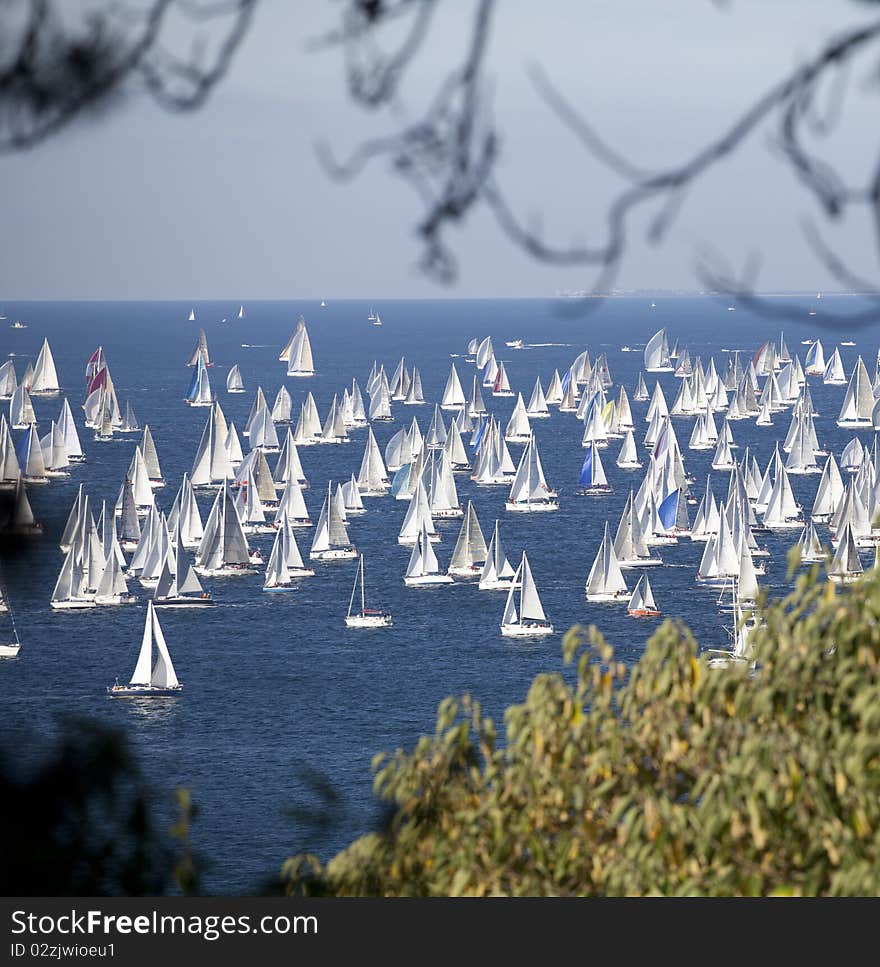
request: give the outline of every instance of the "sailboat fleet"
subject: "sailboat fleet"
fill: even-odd
[[[880,546],[880,357],[869,366],[847,355],[850,340],[826,349],[811,340],[802,359],[790,352],[783,336],[715,359],[670,339],[664,326],[647,341],[639,373],[616,386],[607,352],[579,351],[568,364],[523,378],[490,336],[470,339],[465,352],[423,381],[422,371],[405,355],[319,392],[300,380],[317,375],[307,321],[301,315],[277,358],[292,382],[267,395],[262,386],[247,387],[237,362],[228,366],[224,395],[211,385],[216,370],[204,328],[184,361],[192,371],[184,402],[202,413],[187,466],[176,480],[167,474],[168,454],[180,450],[168,430],[139,420],[124,393],[121,400],[102,346],[87,359],[82,402],[71,406],[47,339],[18,374],[14,358],[0,365],[0,487],[16,495],[10,524],[23,534],[40,535],[27,492],[80,474],[84,464],[129,441],[121,479],[112,482],[116,500],[99,500],[80,483],[59,543],[60,559],[49,607],[59,613],[147,603],[142,645],[129,683],[107,689],[112,697],[176,697],[179,685],[157,614],[222,606],[224,578],[256,576],[256,588],[295,608],[303,582],[334,580],[335,565],[355,561],[347,611],[340,593],[340,612],[348,628],[392,627],[391,613],[369,606],[360,521],[394,520],[385,529],[404,587],[469,596],[477,591],[505,591],[503,608],[478,594],[490,610],[495,606],[502,638],[530,638],[556,634],[541,597],[559,601],[552,556],[522,545],[534,528],[557,525],[522,516],[562,511],[584,566],[582,602],[620,608],[621,615],[657,619],[669,545],[690,546],[693,587],[713,590],[720,609],[729,595],[737,615],[755,607],[769,552],[764,542],[797,543],[801,564],[821,566],[837,585],[857,580],[867,567],[861,555]],[[333,479],[311,491],[302,448],[332,444]],[[370,554],[378,592],[389,586],[388,554]],[[829,424],[853,434],[843,448],[828,446]],[[601,541],[581,536],[584,518],[602,523]],[[556,443],[567,421],[574,427],[567,460]],[[17,631],[8,642],[0,636],[0,657],[17,657]],[[737,661],[734,651],[713,654],[714,667]],[[742,650],[748,621],[738,618],[735,645]],[[485,534],[477,514],[495,501]],[[150,418],[150,400],[135,398],[140,416]]]

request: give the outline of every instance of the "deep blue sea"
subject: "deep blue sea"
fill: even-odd
[[[215,366],[209,371],[226,417],[242,430],[259,384],[271,405],[283,381],[293,396],[295,418],[303,395],[312,390],[323,420],[332,399],[357,377],[363,390],[374,359],[391,375],[401,356],[420,368],[426,400],[439,401],[454,357],[466,394],[475,368],[464,357],[469,339],[490,335],[513,385],[528,401],[537,375],[546,390],[555,367],[562,375],[578,354],[606,352],[615,386],[627,386],[641,455],[647,404],[632,401],[645,342],[658,328],[723,373],[729,349],[754,350],[783,331],[790,350],[805,358],[804,338],[822,337],[827,360],[837,340],[851,336],[857,345],[840,349],[848,375],[859,353],[873,376],[880,325],[852,333],[819,327],[806,310],[814,299],[790,299],[798,318],[780,323],[705,297],[611,299],[588,315],[562,311],[572,304],[558,300],[328,301],[246,302],[244,319],[235,318],[239,303],[195,303],[196,322],[187,321],[190,303],[6,303],[0,330],[0,357],[15,354],[18,377],[47,336],[88,457],[68,478],[28,491],[45,533],[28,556],[8,563],[4,579],[23,645],[19,659],[0,663],[0,698],[7,738],[27,727],[32,739],[17,750],[26,762],[42,754],[32,735],[52,735],[63,715],[91,715],[125,729],[161,804],[176,785],[189,786],[200,809],[193,844],[211,860],[203,888],[222,895],[250,893],[278,871],[285,856],[308,849],[326,858],[377,823],[381,806],[372,796],[371,758],[378,752],[411,747],[420,734],[433,731],[438,702],[470,691],[501,726],[505,706],[521,701],[536,673],[557,671],[571,677],[561,658],[561,633],[576,622],[597,624],[627,664],[637,661],[655,623],[627,617],[625,605],[589,604],[583,588],[607,519],[614,534],[629,490],[638,486],[645,471],[617,469],[618,439],[601,453],[613,496],[587,499],[574,495],[583,458],[582,425],[573,413],[533,422],[548,483],[560,492],[558,513],[517,515],[505,512],[506,487],[477,487],[466,474],[455,474],[462,505],[472,498],[488,543],[496,517],[512,564],[527,550],[539,593],[558,634],[535,642],[504,639],[498,629],[506,595],[463,583],[431,590],[405,588],[402,578],[411,550],[396,543],[407,502],[365,498],[367,514],[349,519],[351,538],[366,554],[368,604],[392,610],[395,627],[378,631],[348,630],[343,623],[357,563],[324,564],[292,594],[264,595],[261,575],[205,580],[219,605],[211,611],[162,611],[160,618],[184,692],[180,699],[139,703],[108,700],[105,686],[131,675],[140,643],[147,597],[137,583],[130,584],[143,600],[135,607],[53,613],[48,603],[62,560],[57,541],[81,481],[98,516],[101,498],[114,502],[139,434],[100,444],[83,425],[84,367],[95,347],[103,346],[121,405],[130,400],[141,425],[149,423],[168,486],[156,493],[160,507],[169,512],[184,471],[189,471],[209,411],[183,403],[192,371],[185,366],[201,325]],[[650,569],[651,584],[663,615],[683,616],[704,647],[727,647],[730,616],[719,612],[716,592],[696,587],[694,577],[704,545],[687,541],[658,549],[668,566]],[[312,487],[304,496],[315,521],[329,480],[345,480],[359,468],[367,432],[361,429],[347,445],[303,447],[298,451]],[[837,456],[853,434],[834,425],[845,390],[810,378],[819,441]],[[311,379],[288,378],[278,355],[302,313],[307,321],[317,372]],[[734,440],[756,453],[762,470],[790,425],[788,411],[766,428],[745,420],[732,424]],[[786,587],[785,552],[799,532],[760,537],[772,552],[761,584],[780,591]],[[692,418],[674,422],[696,496],[704,486],[713,451],[688,451]],[[314,824],[302,815],[321,806],[309,775],[324,775],[342,797],[331,823]],[[395,422],[374,425],[380,447],[415,414],[424,433],[434,407],[394,407]],[[60,398],[34,400],[41,436],[60,412]],[[440,523],[439,563],[446,568],[460,524]],[[795,493],[809,512],[819,477],[791,477]],[[485,402],[505,426],[515,401],[483,390]],[[237,361],[248,392],[226,394],[226,372]],[[671,406],[680,383],[671,373],[658,376]],[[728,473],[714,473],[715,496],[726,496]],[[300,549],[307,558],[313,531],[296,530]],[[268,555],[272,536],[250,537]],[[371,307],[381,312],[382,327],[367,319]],[[504,345],[517,337],[527,344],[519,351]],[[204,520],[212,498],[198,497]],[[626,571],[631,588],[639,573]],[[8,328],[18,318],[29,328]],[[523,447],[509,446],[516,461]]]

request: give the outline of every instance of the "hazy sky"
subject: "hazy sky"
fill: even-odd
[[[232,299],[541,296],[591,285],[590,271],[540,265],[516,249],[486,213],[477,213],[448,236],[461,265],[458,280],[448,289],[422,277],[415,268],[419,251],[412,231],[421,211],[411,191],[379,162],[350,184],[331,182],[316,160],[314,142],[326,137],[342,156],[363,137],[388,132],[393,123],[387,114],[362,112],[347,100],[340,51],[307,52],[305,43],[332,24],[338,3],[264,0],[230,73],[203,110],[193,114],[169,115],[144,96],[133,95],[101,120],[76,125],[33,151],[0,158],[0,300],[32,298]],[[540,213],[547,238],[595,243],[603,240],[603,210],[618,182],[592,160],[537,96],[525,68],[539,62],[561,90],[617,149],[648,167],[676,163],[724,127],[769,85],[838,30],[866,19],[871,11],[852,0],[734,0],[723,6],[705,0],[502,0],[495,20],[489,68],[504,153],[498,175],[513,205],[521,214]],[[832,284],[801,241],[798,222],[817,207],[770,150],[768,128],[690,194],[674,231],[660,248],[643,243],[645,219],[635,223],[620,286],[695,289],[694,247],[708,242],[739,266],[753,250],[763,255],[762,289],[831,289]],[[462,54],[472,4],[466,0],[445,0],[421,58],[404,87],[407,106],[414,114]],[[853,74],[854,112],[824,146],[856,182],[869,176],[876,145],[876,87],[864,94],[870,63]],[[866,223],[852,215],[828,237],[865,274],[875,274],[875,248]]]

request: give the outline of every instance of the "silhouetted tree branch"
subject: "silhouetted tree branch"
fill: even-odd
[[[102,8],[87,9],[72,25],[69,7],[57,0],[4,0],[0,5],[0,152],[18,151],[36,146],[77,118],[105,109],[121,94],[127,82],[138,79],[159,103],[167,109],[186,110],[201,106],[209,92],[225,74],[237,48],[246,33],[258,0],[200,3],[195,0],[151,0],[149,4],[108,3]],[[163,30],[173,17],[199,25],[188,57],[181,57],[167,50],[162,43]]]

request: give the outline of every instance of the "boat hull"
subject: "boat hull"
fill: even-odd
[[[20,644],[0,644],[0,658],[13,658],[18,656],[20,649]]]
[[[462,566],[450,566],[446,572],[453,577],[466,578],[477,578],[481,575],[483,564],[478,565]]]
[[[380,628],[392,626],[392,619],[390,614],[382,614],[374,615],[353,615],[345,617],[345,623],[348,628]]]
[[[628,610],[628,615],[635,617],[657,617],[661,616],[660,610],[647,609],[638,609],[634,610]]]
[[[415,587],[421,587],[436,586],[454,583],[453,578],[446,574],[429,574],[418,576],[404,576],[404,582],[406,586]]]
[[[179,685],[175,688],[161,688],[150,686],[108,686],[107,691],[109,696],[115,698],[159,698],[176,697],[180,696],[183,686]]]
[[[252,574],[257,571],[257,564],[239,565],[234,566],[230,565],[222,566],[218,568],[205,568],[204,566],[196,564],[194,569],[199,575],[207,577],[214,577],[237,576]]]
[[[153,606],[156,608],[166,607],[185,608],[201,608],[212,607],[216,605],[215,600],[209,596],[205,597],[194,597],[180,596],[172,598],[153,599]]]
[[[587,600],[594,603],[616,603],[622,601],[628,601],[631,593],[627,592],[601,593],[591,593],[587,592],[586,595]]]
[[[73,599],[65,601],[50,601],[50,606],[56,610],[82,610],[96,607],[97,606],[93,599]]]
[[[554,634],[554,629],[551,623],[535,623],[533,624],[502,624],[500,627],[502,636],[516,638],[524,638],[548,636]]]
[[[554,501],[538,502],[518,502],[507,501],[504,506],[507,511],[524,513],[547,512],[559,510],[558,502]]]
[[[352,560],[358,558],[358,551],[354,548],[348,549],[331,549],[320,551],[312,551],[310,554],[310,560],[323,561]]]

